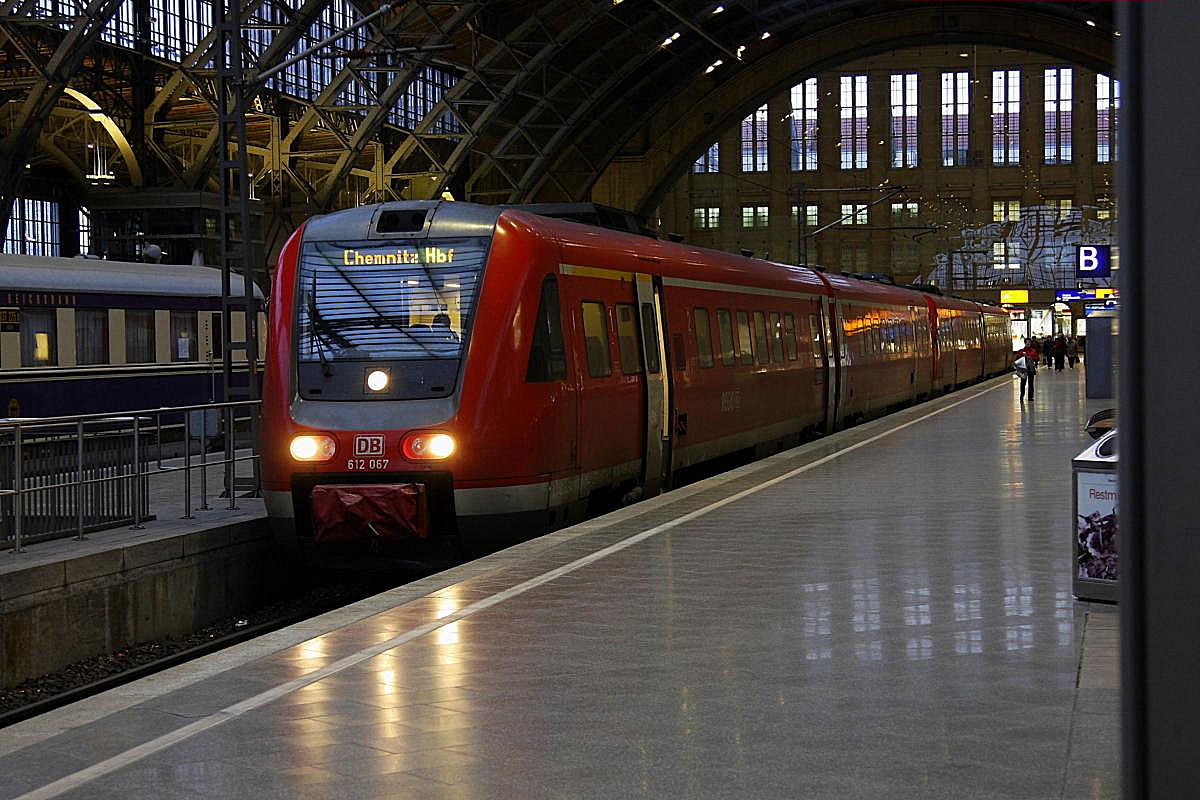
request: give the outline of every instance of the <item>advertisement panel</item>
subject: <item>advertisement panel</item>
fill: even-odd
[[[1116,472],[1091,472],[1079,470],[1076,474],[1076,562],[1079,579],[1116,582],[1118,578],[1118,549],[1117,544],[1118,522],[1118,481]]]

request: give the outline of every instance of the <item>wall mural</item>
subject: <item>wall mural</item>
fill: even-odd
[[[1021,207],[1018,219],[964,227],[951,236],[947,250],[934,255],[934,265],[927,278],[928,282],[947,288],[972,288],[1013,284],[1037,288],[1068,288],[1076,286],[1074,266],[1076,245],[1114,244],[1116,240],[1116,218],[1096,219],[1104,211],[1091,205],[1061,210],[1051,205]],[[1117,267],[1117,255],[1114,248],[1113,261]]]

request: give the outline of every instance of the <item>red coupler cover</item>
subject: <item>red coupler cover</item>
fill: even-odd
[[[360,541],[375,539],[386,540],[402,539],[413,536],[424,538],[429,537],[430,527],[425,485],[407,482],[406,484],[318,485],[311,490],[311,506],[314,537],[317,542]]]

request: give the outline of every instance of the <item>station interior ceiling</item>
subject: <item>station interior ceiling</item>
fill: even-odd
[[[249,94],[246,117],[250,181],[257,239],[271,253],[300,221],[314,213],[372,202],[443,197],[487,203],[602,201],[647,215],[715,136],[796,75],[917,43],[990,43],[1047,52],[1096,69],[1112,69],[1113,4],[1102,2],[911,3],[898,0],[632,0],[515,2],[478,0],[392,0],[385,13],[306,59],[307,93],[278,75]],[[210,0],[0,0],[0,222],[5,221],[14,197],[49,193],[57,200],[125,218],[144,236],[147,212],[163,218],[162,237],[211,234],[219,174],[214,34],[203,18]],[[246,0],[241,6],[246,74],[250,79],[381,7],[373,0]],[[154,40],[173,18],[172,47]],[[406,97],[422,114],[396,115]],[[201,8],[199,22],[185,18]]]

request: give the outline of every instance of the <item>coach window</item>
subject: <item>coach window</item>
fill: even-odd
[[[535,327],[526,377],[526,382],[545,382],[559,380],[565,380],[567,376],[565,350],[561,319],[559,296],[555,275],[546,275],[542,282],[539,304],[535,321]]]
[[[700,368],[710,368],[714,365],[712,347],[711,330],[708,310],[697,306],[694,310],[694,317],[697,346],[697,360]]]
[[[154,312],[150,310],[126,310],[125,316],[126,326],[126,362],[132,364],[141,363],[150,363],[155,361],[155,325]]]
[[[605,377],[611,375],[611,359],[609,347],[609,334],[604,303],[584,301],[582,306],[584,333],[589,375],[594,378]]]
[[[730,312],[725,309],[718,309],[717,314],[721,361],[724,366],[733,366],[736,361],[734,346],[732,318]]]
[[[755,342],[756,352],[758,363],[764,365],[770,363],[770,355],[765,315],[762,311],[754,311],[753,315]]]
[[[740,353],[740,364],[747,365],[753,364],[754,360],[751,337],[748,312],[744,311],[737,311],[737,320],[738,346]]]
[[[795,319],[792,313],[785,313],[783,316],[783,323],[784,343],[789,361],[795,361],[798,357],[798,347],[796,335],[796,328]]]
[[[57,365],[57,312],[53,309],[23,309],[21,313],[21,366],[37,367]]]
[[[768,319],[768,329],[771,342],[771,346],[772,360],[778,363],[782,363],[784,358],[783,333],[780,312],[769,312]]]
[[[810,314],[809,319],[812,353],[815,365],[819,367],[822,366],[822,356],[821,335],[818,320],[816,314]]]
[[[106,309],[77,309],[75,315],[76,361],[78,365],[96,365],[109,363],[109,340],[108,313]]]
[[[636,307],[631,304],[616,304],[615,308],[620,361],[622,373],[626,375],[636,375],[641,373],[642,369],[639,345],[637,339]]]
[[[646,373],[650,375],[659,374],[661,368],[660,359],[658,326],[654,304],[644,301],[641,305],[641,318],[643,337],[643,342],[650,346],[644,350],[646,369]]]
[[[171,356],[173,362],[187,362],[199,360],[197,329],[197,312],[188,312],[172,311],[170,315],[171,333]]]

